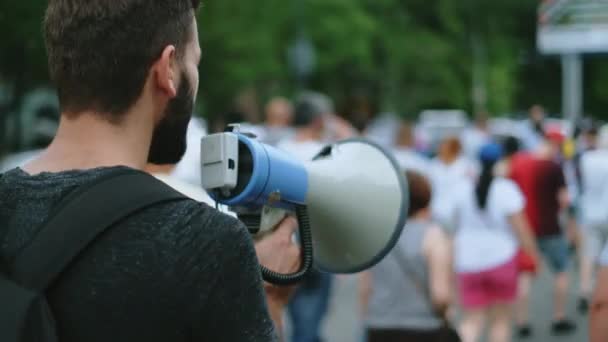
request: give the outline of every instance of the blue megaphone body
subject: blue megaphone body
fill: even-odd
[[[220,139],[229,140],[238,140],[238,156],[234,156],[237,167],[236,184],[233,189],[212,193],[213,199],[231,207],[248,207],[252,208],[266,206],[288,209],[293,209],[294,204],[304,205],[308,188],[308,176],[306,168],[299,160],[276,148],[262,143],[244,134],[230,133],[224,133]],[[217,184],[204,186],[208,188],[217,188]]]

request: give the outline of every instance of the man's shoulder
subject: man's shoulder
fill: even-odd
[[[161,221],[165,221],[165,228],[185,228],[192,227],[198,230],[205,230],[207,234],[222,235],[229,235],[234,234],[241,235],[245,235],[246,230],[243,224],[237,219],[214,208],[203,202],[188,198],[178,201],[161,203],[146,210],[141,214],[152,216]]]
[[[222,213],[207,205],[190,199],[184,199],[154,205],[132,215],[108,231],[95,246],[93,254],[97,256],[108,255],[107,251],[111,250],[120,255],[129,256],[124,262],[129,259],[133,262],[132,253],[144,256],[147,261],[142,263],[148,270],[173,274],[187,283],[210,280],[209,275],[192,273],[191,270],[216,269],[228,261],[255,254],[251,236],[243,224],[235,218]]]

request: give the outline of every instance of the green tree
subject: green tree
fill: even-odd
[[[329,93],[338,98],[344,95],[343,86],[357,78],[371,75],[372,56],[371,36],[374,24],[372,20],[354,0],[310,0],[290,1],[266,0],[250,3],[233,1],[207,2],[199,16],[201,42],[205,56],[201,66],[201,91],[205,113],[211,117],[229,111],[234,105],[234,95],[245,89],[253,89],[264,99],[273,94],[280,92],[290,94],[296,90],[296,79],[289,67],[288,50],[300,29],[310,37],[316,52],[316,71],[311,80],[311,86]]]
[[[546,104],[555,112],[560,108],[560,66],[558,58],[542,56],[536,50],[536,21],[537,1],[487,0],[260,0],[253,2],[230,0],[206,0],[197,17],[203,54],[199,102],[199,111],[210,118],[222,116],[234,109],[238,94],[254,94],[259,100],[256,106],[274,94],[291,95],[299,89],[288,59],[288,50],[300,31],[309,36],[316,52],[316,67],[308,82],[309,87],[329,93],[341,104],[348,103],[361,91],[377,96],[378,109],[389,110],[412,116],[427,108],[461,108],[471,112],[484,108],[494,113],[512,112],[538,102]],[[48,82],[41,26],[46,0],[0,1],[0,29],[3,34],[0,44],[0,80],[13,95],[9,104],[12,110],[18,108],[23,94],[37,84]],[[608,100],[604,86],[608,80],[604,58],[588,58],[585,81],[586,107],[590,112],[604,115]],[[472,94],[473,84],[482,84],[486,90],[486,97],[478,96],[475,102]]]
[[[203,58],[200,69],[201,79],[200,93],[204,112],[211,117],[223,114],[232,109],[235,94],[249,87],[263,87],[268,82],[283,79],[285,72],[285,65],[282,55],[277,53],[280,45],[281,26],[289,9],[285,2],[274,0],[252,2],[232,1],[206,1],[198,16],[199,27]]]

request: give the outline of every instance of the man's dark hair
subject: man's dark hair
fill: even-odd
[[[180,58],[190,37],[190,33],[194,12],[198,7],[200,0],[49,0],[44,23],[44,32],[48,58],[50,75],[57,88],[62,111],[66,113],[76,113],[87,109],[110,114],[106,119],[117,122],[141,94],[150,68],[155,60],[159,58],[166,45],[176,45],[176,55]]]

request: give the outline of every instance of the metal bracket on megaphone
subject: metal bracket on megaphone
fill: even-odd
[[[253,236],[255,240],[260,240],[264,238],[275,230],[284,218],[290,215],[295,215],[295,212],[269,206],[265,206],[262,208],[257,208],[253,209],[245,207],[240,207],[230,207],[229,209],[236,214],[240,221],[244,223],[248,230]]]
[[[201,169],[203,186],[218,203],[228,205],[256,238],[261,238],[270,233],[290,212],[295,214],[298,220],[302,257],[301,269],[295,273],[286,275],[274,272],[262,266],[262,273],[264,280],[277,285],[292,285],[302,280],[311,268],[313,263],[312,236],[307,211],[304,202],[307,186],[307,177],[306,170],[298,161],[286,158],[284,153],[258,142],[254,136],[240,132],[239,125],[231,125],[227,132],[203,137],[201,145]]]

